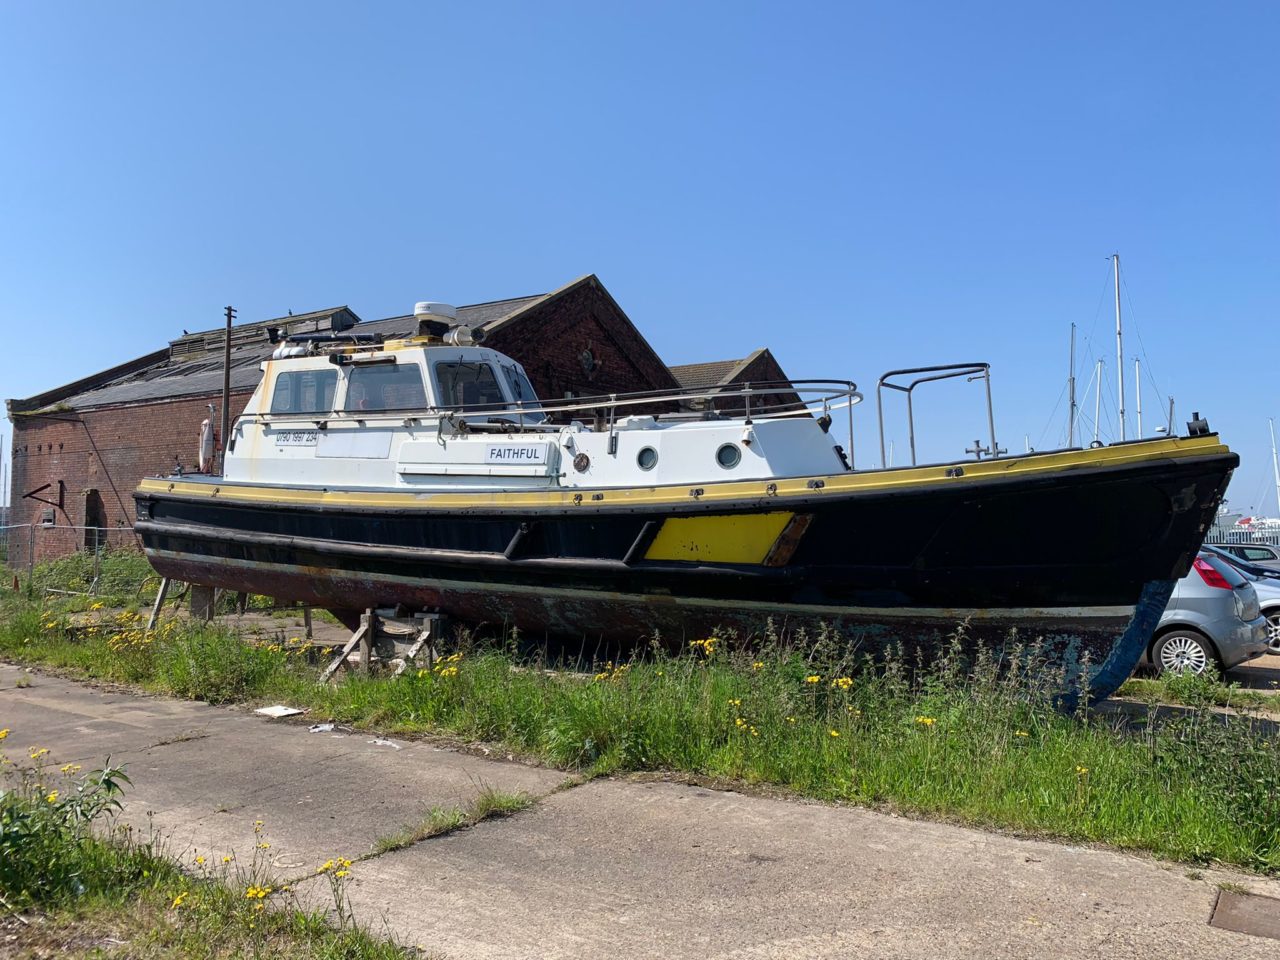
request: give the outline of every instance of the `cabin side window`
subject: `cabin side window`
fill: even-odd
[[[467,409],[489,404],[503,406],[507,403],[491,365],[486,362],[437,362],[434,366],[436,379],[439,389],[439,406]]]
[[[420,368],[417,364],[404,364],[396,363],[352,367],[348,375],[344,410],[349,412],[399,410],[424,410],[428,406]]]
[[[332,411],[338,374],[335,369],[320,370],[286,371],[276,375],[269,412],[273,414],[294,414],[327,413]]]
[[[522,416],[522,421],[537,423],[546,420],[546,415],[541,409],[537,395],[524,372],[518,366],[503,364],[502,368],[510,393],[516,402],[517,409],[522,409],[526,411]]]

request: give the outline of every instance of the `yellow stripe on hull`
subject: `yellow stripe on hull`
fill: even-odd
[[[701,503],[729,502],[774,497],[782,507],[788,497],[897,490],[908,491],[1010,478],[1029,478],[1086,469],[1133,466],[1148,462],[1230,454],[1229,449],[1213,436],[1156,440],[1100,448],[919,467],[833,474],[824,476],[703,483],[695,489],[691,485],[619,488],[561,488],[524,492],[438,492],[355,490],[278,486],[210,480],[195,482],[181,479],[151,478],[141,481],[139,494],[221,500],[250,504],[328,507],[406,508],[447,510],[497,508],[564,508],[588,511],[593,507],[640,507],[688,504],[692,495]]]
[[[664,520],[656,537],[645,554],[645,560],[691,561],[705,563],[762,564],[792,516],[791,512],[772,512],[760,514],[716,515],[670,518]]]

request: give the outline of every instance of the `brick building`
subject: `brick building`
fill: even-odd
[[[142,477],[168,474],[178,466],[195,469],[200,422],[212,414],[215,426],[219,423],[222,385],[225,329],[185,334],[158,351],[30,398],[6,401],[13,428],[11,494],[12,522],[61,530],[59,536],[37,537],[37,559],[55,556],[98,539],[97,529],[120,531],[111,541],[117,543],[134,521],[132,492]],[[598,279],[592,274],[547,294],[459,307],[458,322],[485,329],[487,345],[520,360],[543,399],[679,388],[682,380],[666,366]],[[260,363],[269,356],[268,326],[297,333],[350,330],[387,336],[413,335],[417,323],[410,314],[366,323],[346,306],[233,326],[230,412],[233,419],[240,414],[261,377]],[[767,351],[756,351],[771,363],[770,373],[782,373]],[[66,527],[94,528],[68,537]]]

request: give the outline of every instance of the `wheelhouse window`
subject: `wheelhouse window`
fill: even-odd
[[[511,396],[516,400],[515,407],[522,411],[521,417],[522,421],[537,423],[546,420],[546,414],[542,411],[535,391],[524,373],[519,367],[503,364],[502,368]]]
[[[490,404],[500,408],[507,403],[492,367],[488,362],[460,362],[437,362],[434,366],[436,379],[439,389],[439,406],[468,409]]]
[[[300,414],[327,413],[332,411],[338,373],[333,368],[323,370],[285,371],[276,375],[269,412],[272,414]]]
[[[420,367],[415,364],[394,363],[351,367],[348,378],[344,410],[348,412],[424,409],[428,406]]]

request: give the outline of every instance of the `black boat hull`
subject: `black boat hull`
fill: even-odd
[[[362,497],[358,491],[325,491],[319,497],[211,481],[147,481],[138,492],[139,530],[154,567],[165,576],[349,611],[398,604],[444,612],[467,622],[512,625],[529,632],[630,642],[657,634],[674,641],[704,636],[718,628],[755,636],[772,617],[776,631],[823,625],[873,653],[888,645],[935,648],[964,621],[971,638],[1000,646],[1013,637],[1044,644],[1067,673],[1085,674],[1096,693],[1108,693],[1128,676],[1149,643],[1174,581],[1187,572],[1219,503],[1237,458],[1214,443],[1170,440],[1104,457],[1085,451],[1012,461],[898,471],[898,482],[855,482],[843,476],[763,484],[746,496],[716,497],[714,488],[680,489],[679,496],[626,498],[615,491],[538,498]]]

